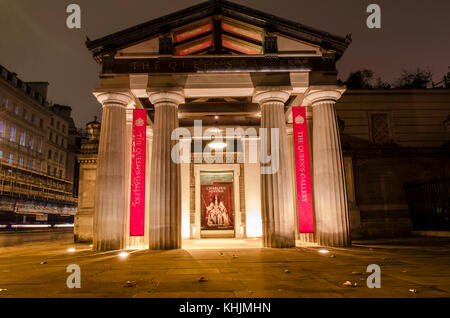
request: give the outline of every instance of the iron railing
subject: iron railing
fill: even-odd
[[[438,181],[427,183],[405,185],[406,194],[413,226],[415,230],[438,230],[443,231],[450,230],[450,179],[444,179]]]

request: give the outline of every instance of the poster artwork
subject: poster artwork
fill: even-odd
[[[201,185],[201,214],[202,218],[201,227],[202,230],[234,230],[233,209],[234,204],[233,199],[233,182],[213,182],[212,184],[206,185]]]

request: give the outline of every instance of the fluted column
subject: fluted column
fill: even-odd
[[[335,108],[335,104],[345,90],[345,88],[334,86],[324,86],[322,87],[312,87],[305,98],[311,102],[313,111],[313,138],[314,178],[314,191],[315,209],[317,232],[316,238],[319,245],[337,247],[345,247],[351,245],[349,223],[346,188],[342,152],[339,133],[339,128]]]
[[[184,102],[184,98],[181,92],[175,91],[160,91],[149,93],[149,98],[155,108],[155,114],[154,118],[150,188],[150,215],[149,248],[157,250],[176,249],[181,247],[181,200],[180,177],[180,166],[171,160],[171,152],[173,145],[177,142],[171,140],[171,135],[173,130],[178,127],[178,105]]]
[[[294,217],[293,194],[291,181],[292,171],[289,159],[290,154],[287,142],[286,122],[284,108],[284,104],[290,95],[290,88],[274,87],[257,89],[253,100],[261,105],[261,128],[267,128],[267,138],[261,137],[261,142],[267,146],[269,156],[274,156],[275,148],[272,152],[272,140],[276,136],[272,134],[271,128],[277,128],[279,132],[279,163],[278,170],[273,173],[267,174],[261,174],[261,200],[263,235],[263,247],[284,248],[295,247],[295,222]]]
[[[132,100],[131,94],[123,93],[95,93],[98,100],[102,103],[103,109],[101,130],[97,164],[97,173],[95,203],[94,228],[94,250],[101,251],[120,249],[124,248],[124,223],[126,219],[126,182],[125,178],[126,160],[126,107]]]

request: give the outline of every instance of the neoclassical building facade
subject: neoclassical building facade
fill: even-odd
[[[80,180],[96,180],[80,196],[80,206],[85,199],[92,207],[92,213],[85,216],[92,227],[79,226],[77,236],[93,240],[95,250],[106,250],[130,248],[173,249],[182,247],[182,239],[262,237],[263,247],[282,248],[294,247],[297,241],[313,241],[325,246],[345,247],[350,245],[350,226],[352,214],[348,204],[344,163],[335,106],[346,88],[337,84],[336,63],[351,42],[349,38],[337,36],[226,1],[209,1],[87,43],[87,47],[101,66],[100,87],[93,91],[102,106],[102,122],[97,155],[94,169],[80,170]],[[298,209],[303,196],[299,186],[311,187],[313,230],[298,230],[308,216]],[[296,158],[298,148],[295,125],[304,123],[307,130],[302,150],[309,149],[307,157]],[[253,131],[257,134],[234,135],[218,141],[217,136],[231,128]],[[261,152],[273,157],[277,155],[276,169],[268,172],[263,169],[274,163],[262,159]],[[310,174],[300,180],[299,165],[307,160]],[[178,162],[173,158],[174,149],[180,149],[185,160]],[[146,127],[142,131],[142,119],[135,120],[144,109]],[[252,149],[257,149],[257,160],[251,160]],[[306,116],[295,115],[300,108]],[[135,204],[138,190],[139,204]],[[173,131],[182,131],[176,137]]]

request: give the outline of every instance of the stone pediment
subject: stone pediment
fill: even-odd
[[[273,54],[303,56],[319,56],[329,53],[335,55],[336,61],[341,56],[351,41],[349,37],[344,38],[321,31],[240,5],[227,1],[214,0],[205,2],[191,7],[110,35],[93,41],[87,40],[86,45],[97,61],[101,61],[102,56],[113,56],[117,58],[146,58],[154,56],[221,55],[256,55]]]

